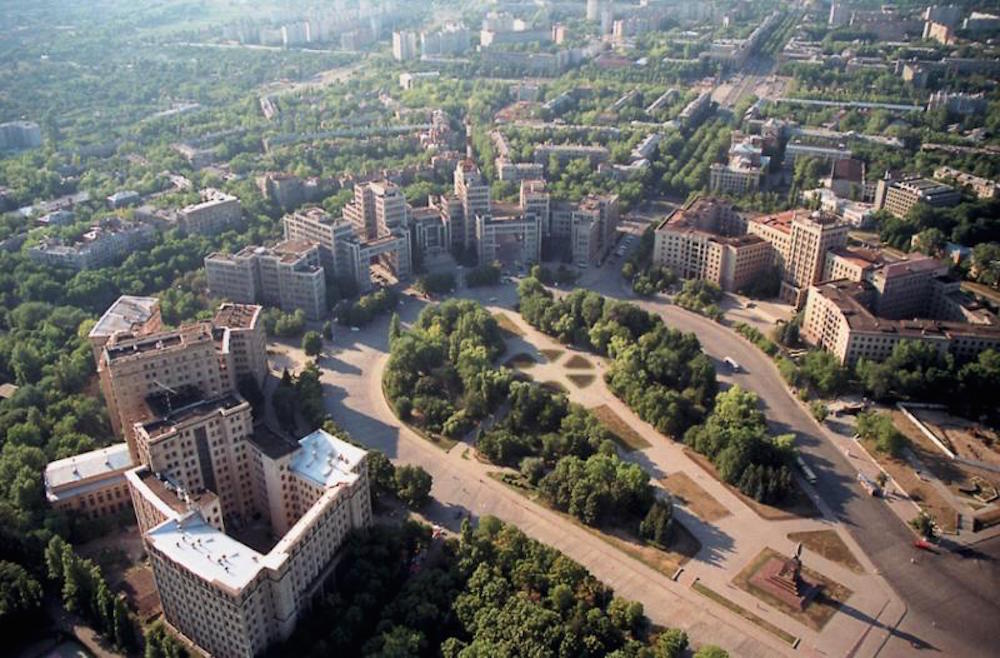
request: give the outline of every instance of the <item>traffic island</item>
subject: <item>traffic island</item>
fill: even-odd
[[[826,624],[853,593],[845,586],[813,570],[803,566],[798,555],[790,557],[766,547],[733,580],[734,585],[796,621],[816,631],[821,631]]]

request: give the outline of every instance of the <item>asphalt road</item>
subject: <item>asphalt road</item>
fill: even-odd
[[[743,371],[732,375],[733,382],[756,392],[762,400],[769,423],[776,432],[795,432],[798,437],[797,445],[817,475],[816,490],[908,606],[908,611],[880,656],[912,656],[917,651],[952,656],[997,656],[997,625],[1000,620],[1000,537],[958,553],[943,551],[936,555],[913,548],[914,534],[881,500],[866,495],[855,480],[856,470],[834,444],[822,436],[822,431],[787,390],[771,359],[730,330],[703,317],[671,305],[639,301],[639,305],[662,316],[667,325],[695,333],[720,372],[727,370],[721,359],[730,356],[742,366]],[[604,292],[621,298],[621,288]],[[612,287],[612,277],[601,277],[609,283],[595,287]],[[891,626],[900,620],[881,620]]]

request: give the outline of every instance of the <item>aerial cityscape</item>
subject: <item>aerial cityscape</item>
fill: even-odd
[[[997,657],[1000,611],[1000,4],[994,0],[704,0],[42,0],[5,3],[0,20],[0,631],[14,658],[253,658],[355,656],[370,658]]]

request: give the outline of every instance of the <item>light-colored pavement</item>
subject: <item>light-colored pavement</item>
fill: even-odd
[[[735,655],[773,655],[790,650],[773,636],[693,594],[686,584],[695,574],[760,615],[758,602],[726,584],[759,545],[791,550],[785,535],[806,525],[764,527],[742,513],[746,506],[711,478],[696,480],[730,509],[742,512],[713,526],[701,523],[682,508],[678,515],[706,547],[676,584],[546,509],[528,501],[484,475],[493,469],[469,459],[462,444],[447,454],[399,426],[382,399],[379,380],[385,350],[386,319],[359,333],[341,332],[322,362],[331,415],[362,442],[382,449],[394,460],[421,464],[435,477],[433,519],[453,527],[466,509],[476,515],[490,513],[523,527],[530,535],[563,550],[624,596],[642,601],[653,620],[687,628],[697,640],[717,642],[733,650]],[[774,432],[794,431],[820,480],[810,494],[827,516],[824,520],[800,522],[835,528],[867,568],[869,582],[884,573],[909,604],[914,599],[920,605],[894,630],[905,611],[887,588],[860,582],[845,614],[838,614],[823,633],[816,634],[772,610],[761,616],[804,639],[799,651],[821,655],[912,655],[914,647],[956,655],[989,655],[990,642],[981,642],[976,633],[962,635],[950,621],[956,614],[969,615],[974,630],[996,609],[997,574],[995,557],[976,550],[969,559],[980,582],[969,585],[970,565],[957,558],[919,556],[917,564],[910,563],[912,535],[882,503],[863,496],[853,477],[856,468],[834,443],[836,436],[817,426],[784,386],[770,359],[729,330],[701,317],[655,301],[638,303],[661,315],[669,325],[697,333],[708,355],[718,361],[730,354],[744,366],[744,372],[722,378],[758,392]],[[625,297],[613,266],[586,272],[581,285],[613,297]],[[670,444],[661,438],[642,454],[648,465],[665,464],[664,473],[678,469]],[[497,298],[496,305],[511,307],[517,298],[513,285],[481,291],[459,291],[462,297]],[[817,570],[843,582],[856,584],[857,576],[807,553],[807,566],[814,559]],[[401,309],[404,321],[415,318],[420,305],[412,299]],[[740,538],[727,551],[720,551],[724,535]],[[726,560],[714,565],[704,556],[720,552]],[[943,602],[960,612],[941,611]],[[824,648],[828,634],[839,636]]]

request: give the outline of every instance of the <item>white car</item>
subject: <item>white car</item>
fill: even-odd
[[[360,328],[356,326],[353,326],[349,329],[353,332],[360,332]]]

